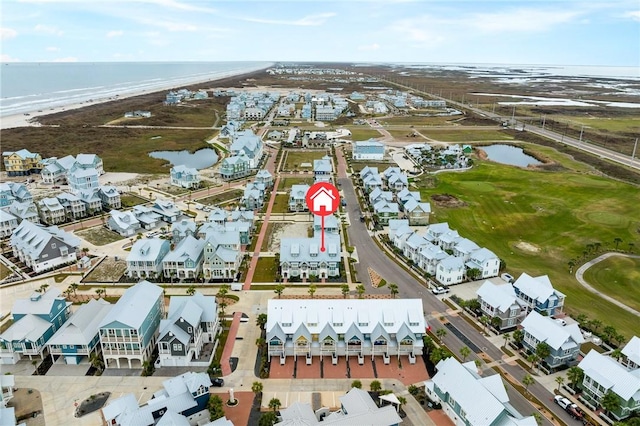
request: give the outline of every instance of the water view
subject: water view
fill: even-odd
[[[500,144],[486,146],[479,148],[486,152],[488,159],[499,163],[516,166],[525,167],[532,165],[538,165],[542,163],[530,155],[524,153],[523,149],[515,146]]]
[[[178,165],[182,165],[199,170],[202,169],[207,168],[215,164],[218,160],[218,156],[215,150],[208,148],[204,149],[200,149],[194,153],[185,150],[181,151],[156,151],[149,153],[149,156],[153,158],[167,160],[174,166]]]

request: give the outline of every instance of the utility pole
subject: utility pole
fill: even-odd
[[[514,104],[512,114],[512,124],[515,128],[516,121],[515,123],[515,110],[516,108]]]
[[[580,144],[582,141],[584,126],[585,125],[582,125],[580,135],[579,140]]]
[[[545,114],[542,119],[542,129],[544,129],[545,128],[546,116]]]
[[[638,138],[636,138],[633,151],[631,158],[631,162],[633,163],[635,158],[636,151],[638,143]]]

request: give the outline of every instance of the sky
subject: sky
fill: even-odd
[[[487,63],[629,66],[640,67],[640,0],[563,0],[541,1],[515,0],[486,1],[476,0],[325,0],[321,1],[163,0],[1,0],[0,5],[1,62],[192,61],[269,61]]]

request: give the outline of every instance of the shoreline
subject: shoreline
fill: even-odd
[[[8,115],[0,118],[0,130],[12,129],[23,127],[37,127],[41,126],[37,118],[106,103],[157,93],[165,92],[174,89],[184,88],[198,84],[214,83],[223,80],[231,78],[237,78],[244,75],[250,75],[256,72],[263,71],[273,65],[271,65],[263,68],[241,72],[237,74],[225,74],[215,78],[200,79],[184,83],[178,87],[173,84],[168,84],[162,87],[158,87],[120,94],[102,98],[93,98],[89,101],[77,102],[65,105],[61,105],[47,109],[28,111],[23,113]],[[210,90],[213,88],[209,87],[205,90]]]

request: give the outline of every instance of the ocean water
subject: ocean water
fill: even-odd
[[[0,65],[0,116],[5,116],[42,110],[78,103],[101,100],[150,91],[178,88],[188,85],[240,74],[265,68],[273,64],[266,62],[141,62],[137,63],[117,62],[99,62],[95,63],[4,63]]]

